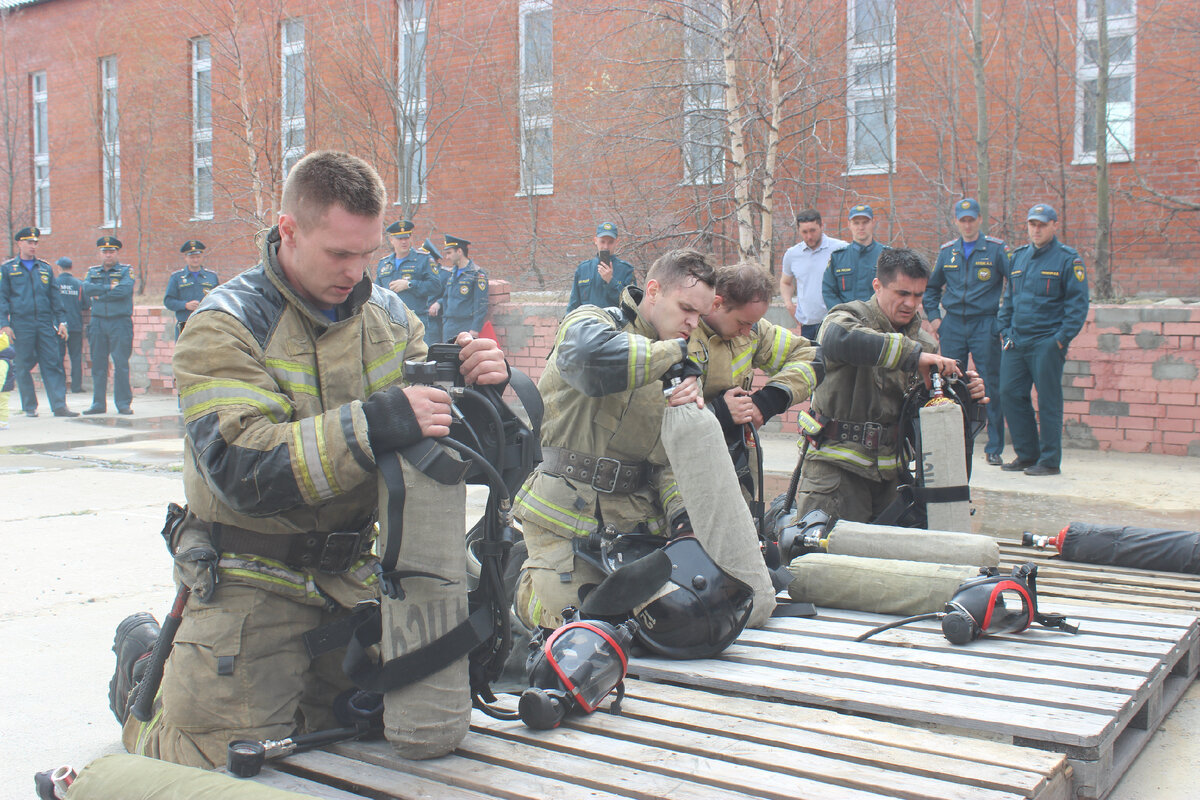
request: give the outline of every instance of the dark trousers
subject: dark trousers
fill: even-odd
[[[65,359],[69,353],[71,366],[70,381],[70,392],[82,392],[82,344],[83,336],[80,330],[68,331],[68,339],[59,341],[60,359]]]
[[[89,341],[91,352],[93,387],[93,407],[106,408],[106,401],[109,358],[113,366],[113,397],[118,410],[131,407],[132,396],[129,373],[129,360],[132,349],[133,327],[131,317],[117,317],[113,318],[93,317],[89,327]]]
[[[425,326],[424,339],[425,344],[430,345],[441,342],[442,316],[431,317],[426,313],[418,313],[417,316]]]
[[[31,372],[34,366],[38,366],[51,408],[56,411],[66,408],[65,395],[65,377],[58,345],[59,339],[50,322],[33,327],[14,325],[15,340],[13,344],[16,354],[13,367],[15,371],[23,411],[34,412],[38,407],[38,401]]]
[[[1020,342],[1003,351],[1001,362],[1001,397],[1015,454],[1020,460],[1036,462],[1048,467],[1059,468],[1061,463],[1063,411],[1062,377],[1066,353],[1052,336],[1040,340]],[[1039,396],[1036,420],[1030,394],[1031,387],[1035,387]]]
[[[815,344],[821,323],[816,323],[814,324],[801,324],[800,329],[801,335]]]
[[[941,355],[957,360],[965,369],[968,362],[968,354],[973,357],[976,366],[985,384],[986,394],[990,401],[987,407],[987,430],[988,436],[985,453],[999,455],[1004,449],[1004,416],[1000,385],[1000,372],[1001,352],[995,315],[970,316],[954,315],[947,312],[938,330]]]

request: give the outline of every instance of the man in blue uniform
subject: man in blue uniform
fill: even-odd
[[[84,280],[84,293],[91,305],[92,313],[88,333],[91,355],[93,386],[93,403],[83,414],[100,414],[106,412],[107,378],[110,357],[113,365],[113,398],[119,414],[133,414],[131,406],[132,396],[129,374],[129,360],[132,348],[133,331],[132,320],[132,300],[134,285],[130,266],[119,263],[118,254],[123,244],[114,236],[103,236],[96,241],[102,263],[89,268]]]
[[[1022,471],[1035,477],[1060,474],[1063,402],[1062,375],[1068,346],[1085,323],[1089,305],[1089,292],[1085,267],[1077,251],[1057,240],[1057,213],[1048,203],[1033,206],[1026,217],[1030,243],[1013,251],[1009,280],[997,318],[1002,345],[1001,372],[1001,396],[1016,458],[1002,467],[1006,471]],[[1039,427],[1030,397],[1031,385],[1037,389]]]
[[[826,308],[830,310],[837,305],[857,300],[867,302],[874,294],[873,282],[876,276],[876,265],[880,254],[887,246],[874,239],[875,223],[871,206],[864,204],[852,206],[849,212],[849,226],[853,241],[848,246],[832,252],[822,283],[822,295]]]
[[[431,316],[441,312],[443,319],[442,340],[452,340],[461,332],[466,331],[477,337],[488,313],[488,275],[470,259],[468,254],[470,241],[446,234],[444,238],[443,253],[450,270],[443,296],[430,309]]]
[[[75,393],[82,392],[82,342],[83,332],[82,313],[88,306],[82,291],[82,282],[71,273],[73,262],[69,257],[61,257],[56,262],[60,269],[57,280],[61,300],[65,314],[67,326],[67,338],[59,341],[61,362],[69,353],[71,365],[70,392]]]
[[[216,272],[207,269],[202,265],[205,246],[200,240],[188,240],[181,246],[180,251],[184,256],[186,267],[171,274],[164,299],[165,307],[175,312],[177,321],[175,333],[177,339],[192,312],[197,308],[205,296],[220,283]]]
[[[939,336],[941,354],[954,359],[965,369],[970,354],[984,380],[987,392],[988,438],[985,450],[987,464],[1001,466],[1004,441],[1004,420],[999,388],[1000,348],[996,317],[1008,270],[1006,247],[1002,240],[980,234],[980,206],[974,198],[966,198],[954,204],[957,228],[962,236],[942,245],[923,300],[930,330]]]
[[[441,334],[443,321],[441,316],[435,312],[433,306],[437,304],[444,293],[451,271],[446,264],[440,251],[431,239],[427,237],[424,241],[422,247],[432,258],[437,268],[437,275],[439,283],[438,289],[431,299],[430,306],[427,310],[428,320],[425,335],[426,345],[442,341]]]
[[[388,288],[399,295],[406,307],[413,311],[426,328],[425,340],[427,344],[438,340],[429,338],[429,306],[440,296],[442,288],[437,265],[432,256],[421,248],[412,248],[411,239],[415,224],[408,220],[400,220],[385,228],[393,253],[381,258],[378,264],[375,283]]]
[[[633,266],[612,254],[618,237],[618,229],[613,222],[603,222],[597,226],[595,240],[597,256],[580,263],[575,270],[570,298],[567,308],[567,313],[584,304],[589,304],[604,308],[618,306],[622,291],[627,287],[637,287]]]
[[[67,324],[56,280],[50,265],[36,256],[40,235],[38,227],[26,227],[17,232],[18,257],[0,264],[0,333],[5,333],[15,348],[14,369],[23,409],[28,417],[36,417],[38,402],[31,371],[37,364],[54,415],[64,417],[79,416],[67,408],[65,400],[66,387],[58,340],[67,338]]]

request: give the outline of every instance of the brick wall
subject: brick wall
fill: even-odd
[[[1071,346],[1064,376],[1065,447],[1200,456],[1200,305],[1094,305],[1083,330]],[[538,379],[566,303],[539,299],[527,300],[520,293],[493,305],[493,319],[511,363]],[[790,433],[797,432],[795,410],[769,426]],[[785,310],[774,307],[767,318],[778,324],[789,324]]]

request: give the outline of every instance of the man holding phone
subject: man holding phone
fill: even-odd
[[[612,254],[619,232],[613,222],[603,222],[597,226],[595,240],[597,256],[578,264],[574,276],[570,300],[566,309],[568,313],[582,305],[589,304],[603,308],[617,306],[624,288],[637,286],[633,266]]]

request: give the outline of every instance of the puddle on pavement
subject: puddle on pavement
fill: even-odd
[[[182,418],[176,415],[144,418],[114,417],[88,418],[80,419],[78,423],[104,427],[113,429],[113,435],[105,437],[33,443],[0,447],[0,454],[35,453],[60,453],[77,449],[154,440],[177,439],[182,437],[184,433]]]

